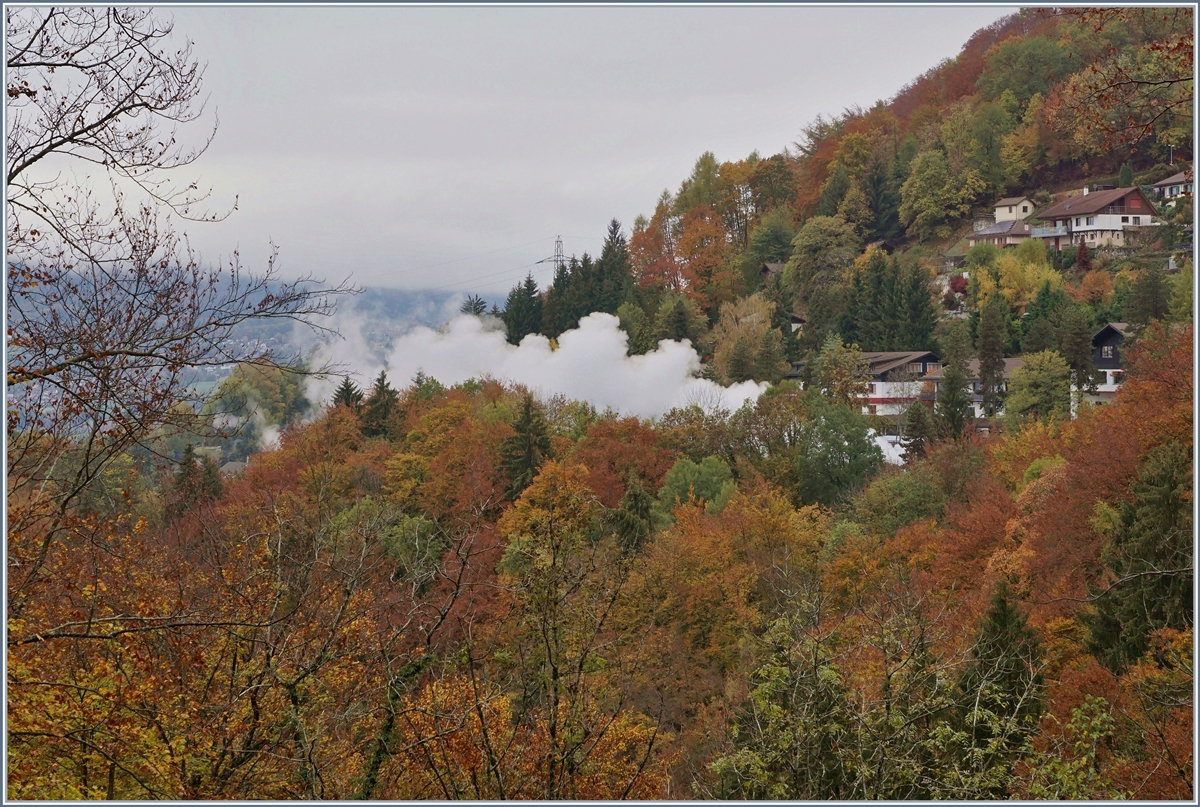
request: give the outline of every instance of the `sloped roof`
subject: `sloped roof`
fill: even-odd
[[[922,361],[931,361],[936,363],[939,359],[937,354],[930,351],[890,351],[888,352],[862,352],[862,358],[869,363],[872,374],[881,375],[911,362]]]
[[[766,274],[777,274],[782,273],[786,265],[785,263],[780,263],[769,262],[763,263],[760,272]]]
[[[1115,322],[1107,324],[1094,333],[1092,338],[1093,344],[1103,334],[1110,329],[1115,331],[1123,337],[1127,337],[1131,326],[1127,323],[1119,322]]]
[[[1155,188],[1161,188],[1173,185],[1180,185],[1185,184],[1190,181],[1188,178],[1188,171],[1178,173],[1152,185]]]
[[[1009,379],[1013,371],[1024,365],[1023,358],[1004,358],[1004,368],[1002,376],[1005,380]],[[967,365],[967,381],[974,381],[979,380],[979,367],[980,363],[978,359],[971,359]],[[936,370],[932,371],[925,376],[923,380],[934,381],[939,381],[943,380],[944,365]]]
[[[993,225],[989,227],[971,234],[969,238],[976,238],[983,236],[1003,235],[1012,234],[1014,229],[1021,234],[1029,234],[1031,229],[1028,223],[1018,220],[1007,220]]]
[[[1026,201],[1033,202],[1028,196],[1022,196],[1020,197],[1011,197],[998,200],[993,205],[993,207],[1012,206],[1016,206],[1016,205]]]
[[[1147,214],[1154,215],[1154,209],[1139,188],[1118,188],[1110,190],[1075,195],[1037,215],[1036,218],[1044,220],[1058,218],[1063,218],[1094,213],[1132,194],[1140,196],[1147,205]]]

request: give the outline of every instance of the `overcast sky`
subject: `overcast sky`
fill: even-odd
[[[190,240],[211,261],[238,247],[249,269],[263,266],[271,238],[279,245],[284,275],[314,274],[332,281],[349,276],[360,285],[502,294],[531,269],[543,285],[553,272],[549,264],[532,265],[553,253],[555,236],[562,235],[566,254],[598,253],[609,219],[618,218],[628,231],[638,213],[649,215],[662,189],[675,190],[705,150],[723,161],[776,153],[793,143],[813,118],[890,98],[907,82],[956,53],[974,31],[1017,9],[1006,6],[938,7],[577,7],[173,8],[177,32],[194,40],[196,57],[207,62],[206,90],[221,123],[215,142],[194,170],[219,202],[239,197],[238,212],[222,224],[188,226]]]

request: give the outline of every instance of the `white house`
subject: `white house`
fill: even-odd
[[[901,415],[914,401],[921,400],[927,375],[938,370],[940,363],[938,355],[930,351],[891,351],[887,352],[862,352],[861,357],[867,365],[870,376],[867,394],[860,399],[863,414],[889,416]],[[793,368],[786,378],[800,378],[805,362],[793,362]]]
[[[1025,219],[1034,209],[1034,203],[1027,197],[1011,197],[998,200],[994,205],[995,215],[995,221],[999,223],[1005,221],[1017,221]]]
[[[1157,196],[1165,201],[1167,205],[1173,205],[1180,196],[1193,196],[1193,173],[1190,168],[1188,171],[1180,172],[1157,183],[1152,186]]]
[[[1085,243],[1090,247],[1105,246],[1124,246],[1128,241],[1131,230],[1141,227],[1158,225],[1155,209],[1140,188],[1120,188],[1089,193],[1086,187],[1081,194],[1077,194],[1037,215],[1037,219],[1047,222],[1047,226],[1033,228],[1030,235],[1044,240],[1047,247],[1057,251],[1067,246]]]
[[[975,419],[986,417],[982,400],[982,386],[979,369],[980,363],[978,359],[971,359],[967,365],[967,379],[969,386],[967,392],[968,399],[972,408],[972,414]],[[1002,374],[1001,393],[1006,391],[1008,382],[1013,372],[1024,364],[1024,360],[1020,358],[1005,358]],[[943,380],[943,370],[939,369],[934,372],[930,373],[926,380],[932,383],[937,391],[940,391],[940,385]]]

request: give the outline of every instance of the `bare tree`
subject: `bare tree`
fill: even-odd
[[[180,146],[181,127],[204,119],[203,66],[192,56],[192,44],[173,37],[172,24],[144,8],[11,8],[6,10],[8,125],[7,134],[7,289],[8,493],[31,507],[9,509],[9,530],[34,528],[25,518],[42,519],[36,530],[50,541],[72,503],[111,460],[162,426],[195,424],[186,376],[191,368],[240,361],[273,364],[281,359],[231,339],[238,324],[258,319],[290,319],[310,324],[332,313],[336,295],[352,291],[344,285],[322,291],[310,278],[284,283],[279,280],[275,252],[260,276],[245,274],[235,253],[227,265],[205,268],[175,227],[176,221],[217,221],[229,214],[201,209],[209,196],[194,182],[178,182],[172,172],[193,164],[213,140],[216,118],[198,148]],[[45,551],[9,561],[34,574]]]

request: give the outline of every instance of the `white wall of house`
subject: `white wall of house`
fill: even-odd
[[[872,381],[867,396],[863,400],[862,414],[874,414],[884,416],[895,416],[901,414],[915,401],[919,400],[923,387],[923,382],[917,380],[913,381]]]
[[[997,223],[1002,221],[1021,220],[1027,217],[1033,210],[1033,205],[1027,198],[1015,205],[996,206],[995,211],[995,219]]]

